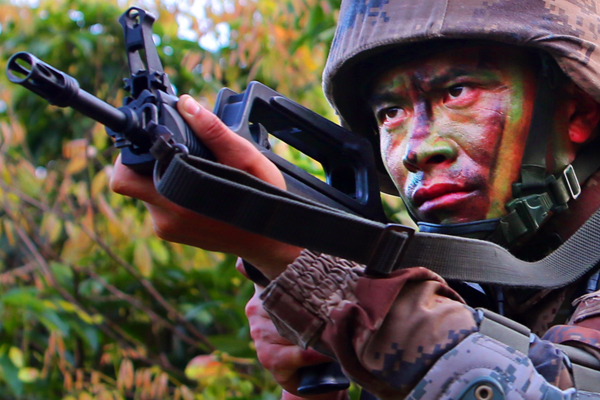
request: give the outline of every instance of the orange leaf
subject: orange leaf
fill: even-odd
[[[194,358],[189,362],[186,368],[185,373],[188,378],[198,380],[203,380],[209,378],[217,378],[222,377],[230,370],[227,366],[221,362],[215,359],[215,357],[211,355],[202,355]]]

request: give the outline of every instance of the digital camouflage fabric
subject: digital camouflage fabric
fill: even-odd
[[[419,267],[398,270],[385,277],[374,278],[364,275],[364,266],[341,258],[304,250],[298,258],[262,292],[263,305],[281,335],[303,348],[310,346],[337,359],[348,376],[379,399],[436,400],[466,399],[511,400],[562,400],[568,398],[561,389],[572,390],[573,383],[561,352],[548,341],[523,335],[522,340],[529,343],[528,354],[502,343],[480,331],[483,314],[468,306],[443,279],[428,269]],[[483,379],[500,390],[492,396],[460,396],[470,387],[479,386]],[[589,337],[588,332],[580,329],[578,333]]]
[[[486,40],[543,50],[552,56],[567,75],[584,90],[600,102],[600,51],[597,47],[600,42],[600,18],[595,0],[372,0],[343,0],[337,30],[323,75],[323,83],[326,96],[338,113],[344,124],[357,133],[368,136],[374,129],[374,121],[360,97],[361,83],[369,69],[378,67],[382,61],[388,63],[411,55],[415,50],[413,46],[417,44],[420,48],[414,53],[421,53],[428,45],[435,46],[437,41],[452,39]],[[395,191],[394,187],[383,187],[388,191]]]

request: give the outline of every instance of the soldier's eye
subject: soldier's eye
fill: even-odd
[[[455,85],[448,88],[448,94],[450,98],[455,98],[460,96],[463,92],[465,88],[464,86],[459,84],[460,85]]]
[[[379,111],[377,117],[381,124],[395,119],[401,117],[404,111],[401,107],[389,107]]]
[[[396,117],[397,117],[400,112],[400,109],[396,107],[392,108],[390,108],[385,110],[385,114],[384,112],[386,118],[392,119]]]

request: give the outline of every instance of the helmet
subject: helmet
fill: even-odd
[[[323,75],[323,84],[325,95],[340,117],[342,124],[357,133],[366,136],[378,148],[377,140],[374,135],[375,123],[371,110],[366,108],[360,98],[360,86],[355,84],[364,76],[364,64],[388,51],[395,50],[405,55],[410,54],[413,47],[419,46],[422,51],[423,42],[453,39],[488,40],[519,46],[541,49],[552,57],[566,74],[581,88],[600,103],[600,50],[596,48],[600,40],[600,17],[593,3],[579,0],[410,0],[343,0],[336,32]],[[395,195],[397,191],[379,160],[382,190]]]
[[[594,3],[581,0],[365,0],[343,0],[336,32],[323,76],[323,84],[325,95],[340,117],[342,124],[355,132],[368,138],[376,149],[380,147],[376,133],[377,126],[372,112],[360,98],[365,87],[356,82],[365,82],[365,71],[377,69],[379,64],[410,57],[417,48],[419,54],[450,40],[489,41],[541,50],[540,53],[553,58],[554,64],[576,84],[600,103],[600,51],[596,48],[600,40],[600,14],[596,12]],[[558,207],[555,201],[553,206],[544,199],[536,198],[543,210],[536,205],[538,215],[525,215],[524,220],[533,219],[533,228],[522,228],[523,222],[510,222],[511,227],[505,229],[501,242],[510,242],[528,232],[535,231],[544,218],[561,207],[566,208],[566,202],[578,194],[571,191],[572,195]],[[379,154],[376,154],[382,191],[397,195],[397,190],[386,172]],[[558,191],[568,191],[575,179],[572,166],[566,170],[563,187]],[[546,184],[547,176],[534,171],[526,180],[534,176],[535,185]],[[522,208],[524,213],[530,213],[531,201],[529,196]],[[522,169],[522,175],[530,174]],[[505,221],[500,221],[500,225],[506,225]]]

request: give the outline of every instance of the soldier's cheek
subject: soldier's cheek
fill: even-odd
[[[381,153],[387,170],[394,180],[398,180],[406,176],[407,171],[404,167],[402,161],[404,157],[406,146],[402,137],[398,135],[388,135],[382,136],[381,143]]]

